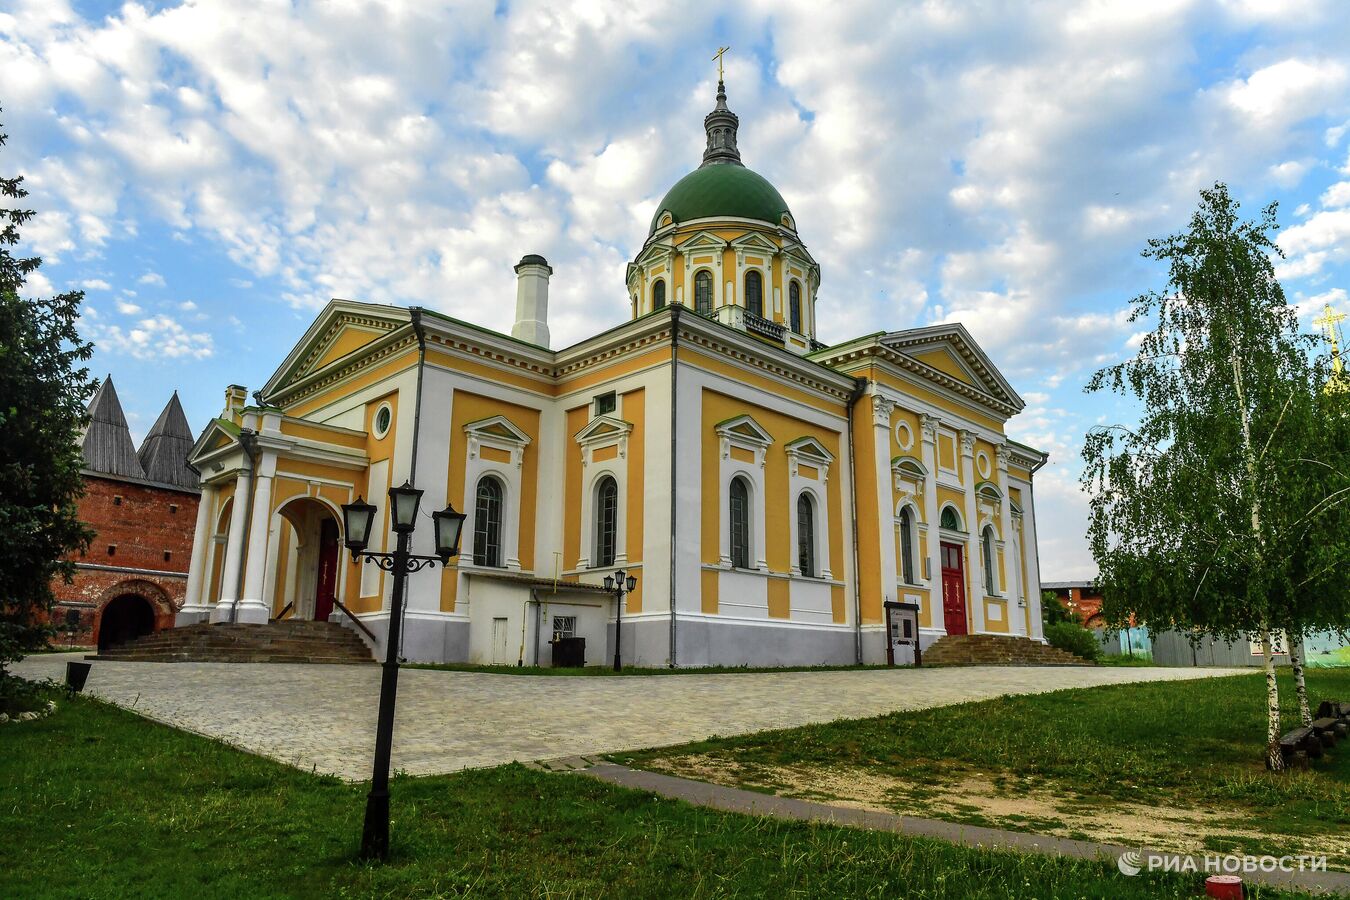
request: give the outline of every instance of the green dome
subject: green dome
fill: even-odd
[[[780,225],[784,214],[790,214],[786,203],[776,189],[763,177],[739,164],[714,164],[699,168],[685,176],[672,187],[658,205],[649,233],[655,233],[663,211],[670,211],[677,223],[693,219],[723,216],[752,219]]]

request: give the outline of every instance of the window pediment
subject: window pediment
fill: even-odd
[[[508,452],[511,463],[518,467],[522,466],[524,449],[531,443],[531,438],[504,416],[496,416],[466,424],[463,429],[468,437],[468,447],[467,451],[469,459],[478,459],[483,447]]]
[[[634,428],[633,424],[613,416],[601,415],[596,417],[575,435],[574,439],[581,448],[583,467],[594,460],[596,451],[617,446],[617,458],[625,459],[629,436]]]
[[[828,480],[829,469],[834,459],[834,455],[816,439],[807,435],[787,443],[784,448],[788,458],[790,475],[798,476],[801,465],[816,469],[820,474],[821,482]]]
[[[730,457],[733,447],[750,451],[753,455],[755,461],[760,467],[764,466],[768,447],[774,442],[773,437],[749,415],[742,415],[716,424],[715,430],[720,439],[720,454],[723,459]]]

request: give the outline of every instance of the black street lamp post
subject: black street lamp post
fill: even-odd
[[[367,799],[360,855],[364,859],[387,860],[389,848],[389,798],[388,783],[399,666],[398,657],[406,575],[436,564],[447,565],[451,557],[458,555],[461,533],[466,516],[450,507],[432,513],[435,532],[436,556],[411,555],[409,546],[422,493],[406,481],[403,485],[389,490],[392,525],[397,535],[397,544],[394,553],[366,551],[376,508],[362,499],[342,506],[346,547],[351,551],[354,560],[360,557],[373,561],[383,570],[392,572],[394,576],[385,659],[382,671],[372,786]]]
[[[614,672],[621,672],[621,620],[623,603],[625,594],[633,591],[636,586],[636,577],[628,574],[620,568],[611,576],[605,576],[604,581],[605,590],[615,592],[616,602],[616,618],[614,664]]]

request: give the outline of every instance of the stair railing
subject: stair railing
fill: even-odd
[[[274,621],[280,621],[293,613],[293,601],[287,603],[278,614],[274,617]]]
[[[358,618],[349,609],[340,599],[334,597],[333,600],[335,606],[354,624],[366,635],[374,646],[378,646],[379,642],[373,632]]]

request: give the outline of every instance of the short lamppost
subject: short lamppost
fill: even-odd
[[[614,668],[615,672],[621,672],[621,622],[622,608],[625,594],[633,591],[636,586],[636,578],[620,569],[610,576],[605,576],[604,581],[605,589],[614,593],[616,598],[616,614]]]
[[[392,526],[398,537],[394,553],[367,551],[376,508],[362,499],[342,507],[346,545],[355,560],[360,557],[373,561],[383,570],[393,572],[394,579],[380,692],[373,777],[366,807],[360,855],[364,859],[387,859],[389,848],[389,798],[388,783],[398,676],[398,655],[406,575],[440,562],[444,567],[458,552],[465,515],[450,507],[432,513],[435,535],[436,556],[413,555],[409,551],[410,536],[416,526],[416,518],[422,492],[406,481],[403,485],[389,490]]]

